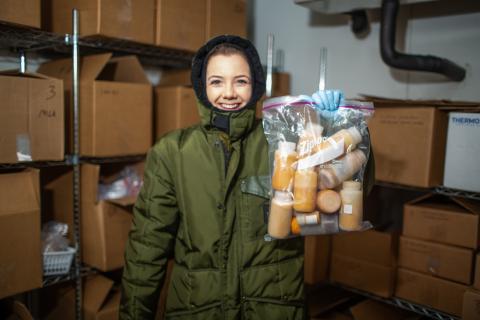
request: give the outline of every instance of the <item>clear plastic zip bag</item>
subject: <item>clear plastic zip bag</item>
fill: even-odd
[[[309,96],[286,96],[266,100],[263,105],[263,127],[269,146],[269,157],[272,181],[270,209],[268,219],[268,232],[270,237],[280,239],[297,235],[330,234],[345,231],[354,231],[365,230],[372,227],[371,223],[363,220],[363,181],[365,169],[370,153],[370,139],[367,127],[367,122],[374,112],[373,103],[360,101],[344,101],[336,112],[321,111]]]

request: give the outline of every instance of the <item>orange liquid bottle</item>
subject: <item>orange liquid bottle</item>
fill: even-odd
[[[317,174],[313,167],[296,171],[295,175],[294,186],[294,209],[299,212],[313,212],[316,207],[317,185],[318,177],[317,179]]]
[[[274,166],[272,178],[272,189],[280,191],[291,191],[293,186],[295,172],[297,159],[296,144],[291,142],[279,142],[278,148],[275,152],[274,161]]]

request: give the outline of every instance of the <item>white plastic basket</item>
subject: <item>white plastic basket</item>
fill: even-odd
[[[56,275],[60,275],[65,274],[69,272],[72,261],[75,254],[76,250],[75,248],[68,247],[66,251],[56,252],[47,252],[43,254],[43,268],[45,276]]]

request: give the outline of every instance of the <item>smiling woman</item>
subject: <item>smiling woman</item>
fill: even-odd
[[[234,51],[230,55],[220,54],[220,50],[210,56],[207,63],[206,80],[206,90],[208,99],[214,107],[222,110],[233,111],[242,109],[249,102],[252,95],[252,85],[250,67],[245,57],[241,54]],[[232,47],[231,50],[237,50]]]
[[[134,222],[127,246],[122,286],[123,290],[120,320],[154,319],[160,290],[165,280],[167,258],[174,258],[165,306],[166,318],[180,320],[233,319],[285,319],[304,320],[303,267],[303,241],[300,237],[278,241],[265,241],[267,226],[264,216],[269,200],[267,179],[269,174],[268,147],[261,121],[255,117],[257,103],[265,92],[265,77],[258,53],[250,41],[236,36],[224,35],[213,38],[198,50],[192,62],[192,84],[197,98],[201,123],[190,127],[176,130],[164,135],[150,151],[146,164],[144,185],[134,208]]]

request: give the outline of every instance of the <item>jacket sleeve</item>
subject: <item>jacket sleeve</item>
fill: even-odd
[[[133,212],[133,225],[126,245],[125,260],[122,282],[122,297],[120,309],[120,319],[154,319],[160,292],[164,282],[167,264],[167,258],[172,255],[174,241],[178,224],[178,207],[170,169],[166,160],[167,150],[158,145],[150,150],[146,162],[143,186],[136,201]]]

